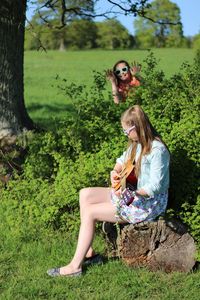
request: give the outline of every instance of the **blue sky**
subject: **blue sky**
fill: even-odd
[[[181,13],[181,19],[183,26],[184,35],[187,36],[192,36],[196,34],[200,33],[200,0],[171,0],[171,2],[175,3],[179,6]],[[133,18],[129,17],[121,16],[122,17],[118,18],[123,25],[130,31],[130,33],[134,34],[133,22]]]
[[[187,36],[192,36],[196,34],[200,33],[200,0],[172,0],[170,1],[176,3],[179,7],[181,11],[181,19],[183,26],[184,35]],[[122,15],[118,17],[118,20],[128,29],[131,34],[134,34],[134,28],[133,24],[134,18],[130,16],[124,16]],[[27,17],[30,18],[32,14],[34,8],[29,5],[27,13]],[[106,8],[106,0],[103,0],[99,2],[102,3],[103,1],[103,7]]]
[[[187,36],[194,35],[200,33],[200,1],[198,0],[173,0],[172,2],[176,3],[179,7],[181,11],[181,17],[183,25],[184,35]]]

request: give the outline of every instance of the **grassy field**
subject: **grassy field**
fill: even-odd
[[[59,91],[57,87],[61,80],[56,80],[57,76],[67,79],[68,83],[84,84],[88,85],[92,83],[93,77],[93,70],[101,72],[113,66],[115,62],[120,59],[124,59],[130,62],[137,61],[144,64],[143,62],[149,52],[146,50],[130,50],[128,51],[73,51],[60,52],[56,51],[40,52],[32,52],[30,51],[25,53],[25,98],[29,113],[36,122],[43,123],[50,119],[53,121],[54,118],[65,118],[70,111],[70,99],[69,99]],[[185,61],[192,63],[195,53],[193,49],[156,49],[153,50],[155,57],[159,60],[158,68],[163,70],[168,77],[178,72],[179,72],[181,64]],[[108,81],[107,87],[110,89],[110,85]]]
[[[51,278],[46,275],[46,270],[51,267],[64,265],[71,258],[75,245],[75,238],[66,234],[54,233],[49,232],[47,235],[33,239],[26,237],[17,238],[10,235],[4,236],[9,230],[4,230],[1,236],[1,245],[0,260],[1,264],[0,273],[0,300],[30,300],[46,299],[59,300],[114,300],[112,299],[121,300],[125,299],[130,300],[162,300],[199,300],[200,279],[199,272],[193,272],[189,274],[178,273],[176,272],[169,274],[161,272],[151,272],[145,269],[130,269],[119,260],[109,260],[101,265],[91,266],[84,270],[83,276],[75,278]],[[98,250],[102,251],[102,238],[98,237],[95,243]]]

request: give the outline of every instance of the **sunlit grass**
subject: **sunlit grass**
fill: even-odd
[[[200,277],[199,272],[187,274],[183,273],[174,273],[168,274],[161,272],[151,272],[143,268],[137,269],[128,268],[121,260],[108,260],[103,265],[89,267],[85,269],[83,275],[77,278],[50,278],[46,273],[47,269],[52,267],[64,265],[69,261],[73,254],[76,243],[76,237],[66,234],[49,232],[49,233],[26,242],[14,237],[6,241],[2,239],[3,245],[0,255],[0,299],[73,299],[85,299],[90,300],[115,299],[119,300],[126,299],[158,299],[175,300],[180,299],[184,300],[189,299],[195,300],[199,299]],[[102,253],[104,242],[103,237],[99,236],[95,242],[96,249]]]

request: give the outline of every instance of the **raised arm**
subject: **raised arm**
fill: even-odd
[[[112,92],[113,100],[115,104],[119,104],[121,100],[122,97],[118,90],[116,77],[115,76],[112,70],[107,70],[106,72],[106,76],[109,81],[111,82]]]
[[[143,80],[140,72],[141,72],[141,64],[138,63],[134,61],[134,63],[131,63],[131,67],[130,69],[132,76],[134,76],[139,82],[143,82],[141,81]]]

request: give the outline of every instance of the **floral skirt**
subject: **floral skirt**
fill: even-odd
[[[168,192],[163,193],[155,195],[154,197],[148,197],[136,196],[135,200],[128,206],[120,203],[120,198],[118,197],[114,194],[114,190],[111,190],[111,201],[116,208],[116,217],[119,222],[120,218],[122,220],[133,224],[138,223],[144,221],[151,221],[155,219],[157,217],[165,212],[168,200]]]

